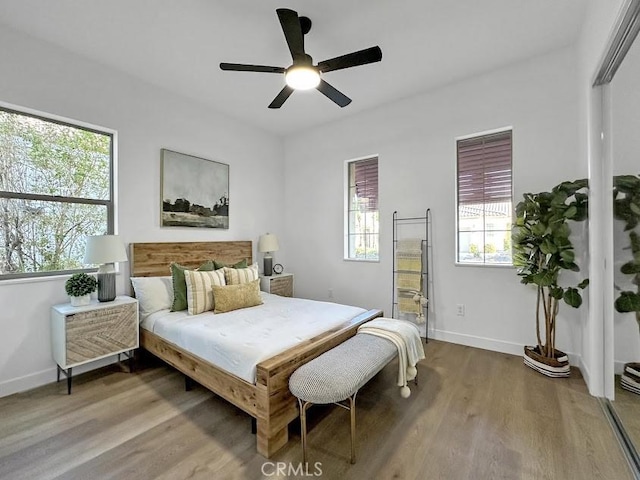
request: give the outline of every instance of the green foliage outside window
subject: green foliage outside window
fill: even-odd
[[[86,235],[104,234],[109,231],[109,210],[111,206],[110,177],[112,136],[7,110],[0,110],[0,231],[0,275],[17,275],[81,269]]]

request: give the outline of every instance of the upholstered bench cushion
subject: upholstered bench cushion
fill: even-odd
[[[290,376],[289,387],[292,394],[299,399],[316,404],[326,404],[339,402],[348,398],[363,386],[397,355],[397,348],[390,340],[366,334],[358,334],[300,367]]]

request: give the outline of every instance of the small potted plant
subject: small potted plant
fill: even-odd
[[[90,294],[95,291],[97,287],[97,280],[92,276],[85,273],[78,273],[73,275],[66,281],[65,286],[66,293],[70,296],[70,301],[72,306],[77,306],[88,305],[90,302]]]

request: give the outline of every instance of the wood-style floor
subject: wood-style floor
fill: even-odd
[[[578,371],[573,371],[570,379],[548,379],[525,367],[519,357],[434,341],[426,346],[426,360],[419,365],[419,382],[408,399],[401,398],[395,385],[396,363],[392,363],[359,392],[357,399],[357,464],[349,464],[349,413],[337,407],[315,406],[310,409],[309,466],[307,472],[300,471],[301,451],[298,431],[293,427],[289,444],[269,462],[257,454],[248,416],[199,386],[185,392],[183,376],[157,362],[148,362],[131,375],[114,365],[76,378],[71,396],[67,396],[64,382],[0,399],[0,479],[208,479],[311,478],[321,470],[323,479],[594,479],[623,480],[632,478],[616,441],[596,399],[590,396]],[[291,468],[282,463],[279,475],[276,462],[291,462]]]
[[[611,403],[629,438],[639,453],[640,451],[640,395],[621,388],[620,383],[620,375],[615,375],[615,400]]]

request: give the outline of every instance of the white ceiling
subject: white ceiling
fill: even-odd
[[[285,135],[337,119],[455,81],[572,44],[578,35],[586,4],[583,0],[298,0],[1,0],[0,5],[0,23],[45,40],[154,84],[208,105],[221,112],[279,135]],[[279,111],[266,108],[284,84],[283,75],[240,72],[224,72],[219,69],[219,62],[247,63],[287,67],[292,61],[274,10],[283,6],[311,18],[314,26],[305,38],[305,48],[316,62],[379,44],[383,52],[383,62],[327,73],[323,78],[354,100],[342,110],[317,91],[295,92]]]

